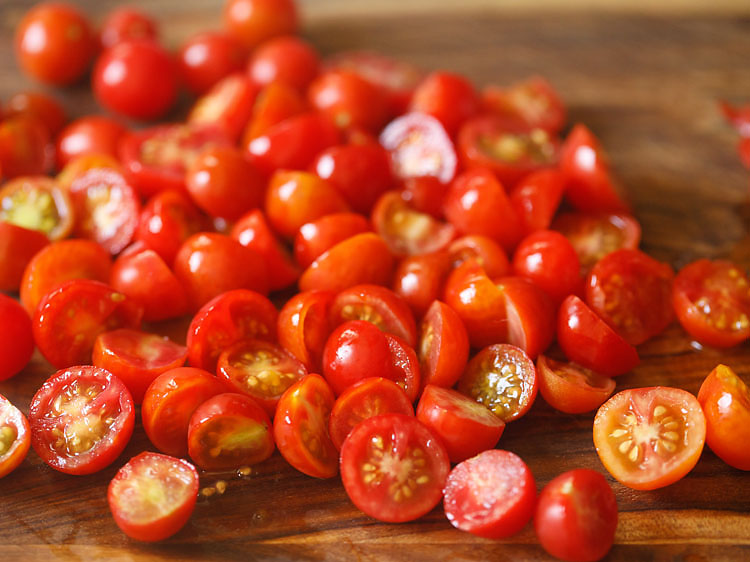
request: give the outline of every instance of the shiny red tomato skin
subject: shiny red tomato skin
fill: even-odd
[[[511,190],[509,194],[510,201],[522,225],[522,230],[527,234],[540,230],[545,230],[549,228],[562,200],[565,184],[565,178],[561,172],[555,169],[544,169],[529,174],[521,179]]]
[[[2,321],[0,325],[0,381],[5,380],[19,373],[29,362],[34,350],[34,343],[31,318],[24,308],[15,300],[10,297],[0,293],[0,317]]]
[[[26,228],[4,221],[0,221],[0,263],[4,264],[0,272],[0,291],[6,291],[17,292],[20,287],[24,270],[33,257],[42,249],[47,246],[50,242],[46,235],[39,231]]]
[[[385,90],[359,76],[354,72],[343,70],[325,71],[311,83],[307,93],[311,105],[321,112],[327,115],[340,129],[355,128],[362,128],[369,131],[378,132],[385,124],[389,116],[389,102]]]
[[[448,247],[448,251],[453,267],[456,268],[470,259],[475,260],[485,271],[488,277],[492,279],[507,275],[511,272],[511,268],[508,257],[502,247],[494,239],[481,235],[468,235],[455,239]]]
[[[278,341],[283,347],[305,365],[309,372],[321,372],[321,359],[326,341],[331,330],[329,313],[335,294],[329,291],[304,291],[297,294],[287,301],[279,313],[277,325]]]
[[[444,283],[451,269],[451,261],[447,252],[442,251],[429,254],[405,257],[399,261],[393,276],[392,290],[408,304],[417,320],[425,316],[428,309],[433,302],[441,297]]]
[[[445,303],[435,300],[429,307],[421,323],[420,330],[420,338],[416,348],[419,354],[420,366],[420,372],[423,386],[429,385],[448,388],[452,387],[459,379],[465,367],[469,357],[469,342],[466,329],[457,313]]]
[[[157,24],[152,17],[136,9],[129,7],[119,7],[109,12],[101,26],[99,33],[99,43],[104,50],[122,42],[136,40],[157,40],[159,33]]]
[[[571,295],[561,303],[558,313],[557,340],[568,359],[607,376],[615,376],[628,372],[640,363],[637,350],[611,328],[577,296]]]
[[[181,79],[184,85],[195,95],[201,95],[209,91],[214,85],[227,76],[243,69],[247,55],[246,50],[242,44],[227,33],[218,31],[209,31],[200,33],[191,37],[181,46],[177,55],[177,63]]]
[[[289,118],[302,114],[308,109],[306,102],[302,94],[292,87],[280,82],[273,82],[259,91],[254,104],[252,115],[246,126],[242,136],[241,146],[247,147],[252,140],[267,133],[273,126],[282,122]]]
[[[26,416],[16,407],[7,400],[4,396],[0,395],[0,422],[1,426],[10,428],[13,433],[11,435],[12,439],[8,443],[6,440],[3,453],[0,453],[0,478],[2,478],[17,468],[23,461],[26,457],[30,446],[30,427]]]
[[[601,406],[611,395],[615,389],[616,384],[613,378],[601,375],[591,370],[576,364],[557,361],[540,354],[537,358],[537,371],[539,375],[539,391],[546,402],[558,411],[570,414],[579,414],[589,412]]]
[[[291,35],[275,37],[261,44],[253,52],[248,64],[247,71],[249,76],[254,83],[260,85],[267,85],[273,82],[283,82],[303,92],[319,73],[320,67],[320,58],[314,47],[304,39]]]
[[[18,115],[0,121],[0,172],[4,178],[19,178],[23,176],[37,176],[47,172],[50,164],[49,151],[50,147],[50,134],[44,125],[37,117],[26,115]]]
[[[409,110],[425,113],[438,119],[450,135],[455,135],[462,123],[479,111],[480,105],[479,97],[472,83],[466,78],[458,74],[442,71],[437,71],[430,74],[419,83],[414,91]]]
[[[3,116],[4,119],[17,115],[25,115],[37,118],[48,129],[49,133],[53,136],[58,134],[65,124],[67,120],[64,108],[58,100],[52,96],[39,92],[24,91],[13,94],[8,100],[5,105]]]
[[[335,213],[325,215],[313,221],[303,224],[299,229],[294,240],[294,253],[297,263],[302,267],[308,267],[320,256],[338,243],[348,239],[355,235],[371,231],[371,223],[363,216],[357,213],[349,212]]]
[[[58,169],[62,169],[67,164],[78,157],[87,154],[104,154],[117,158],[119,142],[127,132],[127,128],[117,120],[109,117],[96,115],[88,115],[75,120],[66,125],[58,135],[56,141],[56,160]]]
[[[254,84],[241,72],[236,72],[221,79],[215,84],[197,100],[188,114],[187,123],[194,126],[215,128],[224,132],[226,136],[234,141],[238,140],[252,115],[254,104],[259,88]]]
[[[497,287],[503,294],[508,325],[508,331],[507,342],[524,350],[534,360],[538,354],[546,350],[553,341],[555,333],[556,305],[546,293],[531,281],[521,277],[510,276],[496,280]]]
[[[407,341],[400,337],[389,333],[385,333],[391,355],[392,371],[393,380],[403,389],[409,399],[414,403],[418,399],[421,386],[421,376],[418,356],[412,346],[409,345]]]
[[[539,495],[534,518],[534,525],[537,537],[545,550],[551,555],[559,559],[572,562],[592,562],[602,559],[613,545],[618,520],[617,501],[608,481],[598,472],[588,469],[576,469],[559,475],[548,483]]]
[[[525,80],[512,84],[507,89],[491,85],[482,90],[482,105],[484,110],[500,117],[511,126],[522,126],[530,129],[539,128],[556,134],[564,127],[566,119],[566,112],[563,103],[558,94],[547,80],[540,76],[534,76]]]
[[[417,176],[407,178],[401,181],[400,189],[401,197],[416,210],[429,215],[437,219],[444,219],[443,202],[450,186],[442,182],[434,176]]]
[[[248,49],[252,49],[274,36],[295,34],[299,25],[297,9],[293,0],[229,0],[224,4],[223,13],[223,21],[225,29]]]
[[[523,238],[515,250],[512,265],[515,274],[529,279],[542,289],[556,302],[561,302],[568,294],[581,294],[583,286],[580,262],[577,253],[567,238],[558,232],[550,230],[539,230]]]
[[[81,475],[94,473],[111,464],[124,450],[133,432],[135,415],[133,401],[125,385],[111,373],[94,366],[75,366],[55,372],[41,387],[32,398],[29,410],[32,446],[43,461],[53,468],[66,474]],[[69,447],[77,448],[79,444],[74,439],[86,437],[85,433],[102,432],[101,426],[91,425],[102,409],[113,418],[102,434],[93,436],[96,440],[89,449],[76,452],[68,452]],[[84,385],[97,389],[93,395],[86,393],[83,405],[75,402],[75,397],[81,395]],[[67,395],[62,401],[69,403],[74,412],[69,412],[55,405],[57,398],[62,395]],[[75,425],[84,425],[78,416],[89,414],[93,417],[84,428],[76,430]],[[59,438],[54,431],[62,432],[66,448],[65,452],[60,451]],[[79,431],[85,435],[78,435]]]
[[[17,61],[27,74],[40,81],[51,85],[64,86],[74,83],[82,77],[88,68],[96,48],[96,42],[91,25],[87,18],[72,5],[61,2],[43,2],[33,7],[26,13],[16,29],[14,43]]]

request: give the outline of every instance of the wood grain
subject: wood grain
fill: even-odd
[[[643,249],[677,267],[699,257],[728,257],[750,267],[748,173],[741,168],[735,150],[736,138],[716,111],[716,98],[750,99],[750,19],[723,17],[672,17],[566,14],[553,17],[462,12],[451,15],[427,13],[396,17],[311,17],[305,34],[324,52],[367,47],[398,56],[428,68],[447,68],[464,72],[479,83],[508,82],[538,72],[555,84],[569,105],[571,120],[586,122],[602,140],[632,198],[643,229]],[[2,560],[84,559],[129,560],[266,560],[547,560],[530,527],[506,541],[485,541],[452,529],[439,508],[418,522],[400,525],[383,525],[364,516],[350,504],[338,480],[318,481],[295,472],[276,454],[245,480],[228,475],[203,475],[204,486],[227,477],[228,493],[201,501],[187,527],[162,545],[142,545],[128,539],[118,531],[107,511],[105,489],[117,466],[149,445],[140,424],[129,446],[115,465],[91,477],[69,477],[50,470],[32,452],[19,470],[1,480],[0,534],[4,541]],[[694,472],[674,485],[654,492],[635,492],[612,481],[622,516],[610,560],[737,560],[750,558],[750,487],[746,473],[731,469],[706,449]],[[540,487],[560,472],[580,466],[604,471],[591,444],[591,415],[571,416],[554,412],[540,399],[525,418],[508,426],[500,446],[516,452],[528,462]],[[643,364],[618,380],[618,388],[672,384],[696,393],[703,378],[721,360],[746,377],[750,374],[750,351],[747,344],[728,351],[696,350],[677,325],[640,348]],[[179,3],[140,2],[169,20],[168,41],[175,45],[192,31],[217,20],[204,2],[185,0]],[[11,29],[26,1],[9,0],[0,11],[0,97],[29,85],[14,68],[10,48]],[[26,411],[32,394],[52,369],[37,355],[25,373],[0,385],[0,391]],[[72,116],[95,108],[83,86],[61,94]],[[87,2],[95,13],[103,13],[113,2]],[[303,4],[311,15],[318,5],[311,1]]]

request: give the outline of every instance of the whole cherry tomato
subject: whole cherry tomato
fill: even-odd
[[[92,115],[79,118],[70,123],[57,135],[56,148],[57,168],[61,169],[77,157],[88,154],[108,155],[117,158],[119,142],[127,131],[126,127],[117,120],[103,116]]]
[[[200,33],[189,38],[181,47],[177,56],[177,62],[182,81],[193,94],[200,95],[209,91],[214,85],[227,76],[243,69],[247,55],[245,47],[235,38],[224,32],[209,32]]]
[[[261,44],[253,52],[248,64],[248,74],[254,83],[261,85],[267,85],[273,82],[283,82],[303,92],[318,74],[320,66],[320,58],[314,47],[309,43],[301,38],[293,36],[277,36]]]
[[[228,32],[238,40],[248,49],[253,49],[263,42],[275,36],[293,34],[297,31],[299,25],[296,5],[293,0],[227,0],[224,5],[223,12],[224,25]]]
[[[132,7],[125,6],[114,9],[108,13],[101,26],[99,33],[99,41],[102,48],[108,49],[119,43],[136,40],[157,40],[159,35],[157,24],[152,17]]]
[[[442,71],[432,73],[423,79],[417,86],[414,91],[409,110],[431,115],[439,120],[450,135],[454,135],[464,121],[476,114],[480,107],[479,97],[471,82],[466,78],[458,74]]]
[[[342,70],[325,72],[313,81],[308,90],[308,95],[311,105],[329,116],[340,129],[355,128],[361,128],[373,132],[378,132],[387,121],[390,109],[386,91],[353,72]]]
[[[583,280],[580,272],[581,268],[577,252],[566,237],[558,232],[550,230],[539,230],[525,237],[516,248],[513,258],[513,269],[515,274],[529,279],[546,292],[556,302],[560,302],[570,294],[580,294],[583,284]]]

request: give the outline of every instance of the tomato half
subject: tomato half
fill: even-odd
[[[125,448],[133,432],[135,412],[131,396],[124,384],[116,377],[103,369],[91,366],[77,366],[58,371],[43,384],[32,399],[29,412],[32,446],[41,459],[51,467],[64,473],[78,475],[94,473],[112,463]]]
[[[299,25],[297,8],[293,0],[229,0],[224,5],[222,14],[225,29],[243,45],[248,50],[253,49],[264,41],[276,36],[296,33]]]
[[[553,302],[545,292],[531,281],[525,278],[511,276],[501,278],[496,281],[496,286],[503,296],[505,303],[505,316],[507,320],[507,337],[505,341],[522,349],[531,359],[535,359],[539,353],[545,351],[553,341],[555,332],[555,318],[556,310]]]
[[[489,237],[481,235],[467,235],[456,239],[447,247],[453,268],[457,268],[466,261],[473,260],[482,267],[489,278],[494,279],[507,275],[510,271],[510,265],[508,257],[503,249],[496,241]]]
[[[218,128],[225,132],[230,139],[238,140],[252,114],[254,102],[259,88],[251,82],[249,78],[242,73],[233,73],[221,79],[196,101],[189,114],[187,120],[188,124],[199,126],[210,126]]]
[[[539,376],[539,390],[546,402],[557,410],[571,414],[579,414],[594,410],[607,400],[614,390],[616,385],[615,381],[610,377],[606,377],[584,367],[571,363],[557,361],[540,354],[536,363]]]
[[[39,231],[22,227],[11,223],[0,220],[0,262],[3,266],[0,270],[0,291],[9,291],[18,292],[23,278],[23,272],[33,257],[50,242],[46,235]]]
[[[326,340],[331,330],[329,315],[330,308],[334,297],[334,293],[327,291],[308,291],[298,293],[286,302],[279,313],[277,325],[278,341],[283,347],[305,365],[309,372],[321,371],[321,359]]]
[[[320,58],[315,48],[302,38],[293,36],[280,36],[268,40],[255,49],[248,63],[247,72],[253,82],[259,85],[265,85],[275,82],[283,82],[303,92],[318,74],[320,66]]]
[[[231,74],[243,70],[246,58],[246,50],[239,41],[225,32],[217,31],[209,31],[200,33],[191,37],[181,46],[177,55],[177,63],[183,84],[194,94],[202,95],[223,78]]]
[[[416,319],[422,319],[433,301],[441,298],[444,283],[451,269],[450,255],[444,251],[428,254],[405,257],[399,261],[393,276],[392,287],[393,291],[409,305]]]
[[[75,215],[72,202],[69,194],[60,189],[54,180],[40,176],[18,178],[5,183],[0,191],[0,220],[42,232],[51,240],[59,240],[69,235],[73,227]]]
[[[452,136],[457,132],[461,124],[478,112],[480,108],[479,96],[470,80],[460,74],[443,71],[435,71],[426,76],[415,88],[410,105],[410,110],[430,115],[439,120],[447,132]]]
[[[439,301],[434,301],[427,311],[421,323],[419,333],[419,341],[417,347],[420,363],[420,371],[423,386],[428,385],[450,388],[458,381],[466,365],[469,355],[469,342],[466,330],[461,319],[455,311],[447,305]]]
[[[492,85],[486,87],[482,92],[483,109],[496,115],[512,126],[519,126],[531,129],[538,128],[554,133],[559,132],[565,124],[566,114],[564,105],[558,94],[547,80],[540,76],[534,76],[505,88]]]
[[[522,225],[522,230],[527,234],[539,230],[545,230],[549,228],[562,200],[565,183],[565,177],[558,169],[544,169],[529,174],[520,179],[518,183],[512,188],[509,194],[510,201],[518,216]]]
[[[294,253],[297,263],[302,267],[308,267],[320,256],[338,243],[358,234],[372,231],[371,225],[367,218],[357,213],[347,212],[325,215],[315,220],[302,225],[299,229],[294,240]]]
[[[549,230],[539,230],[525,237],[516,248],[513,258],[513,269],[515,274],[529,279],[546,292],[556,302],[561,302],[568,294],[580,294],[583,282],[580,263],[577,252],[568,239],[558,232]]]
[[[0,394],[0,479],[10,473],[22,463],[26,456],[30,447],[30,427],[27,419],[22,412],[3,396]]]
[[[87,115],[71,122],[57,135],[56,146],[56,156],[57,168],[61,170],[69,163],[81,156],[92,154],[104,155],[117,158],[119,141],[127,132],[127,128],[117,120],[109,117],[98,115]]]
[[[693,395],[681,389],[666,387],[652,387],[625,390],[615,395],[599,408],[594,421],[594,444],[602,463],[614,478],[628,487],[639,490],[650,490],[666,486],[682,478],[695,466],[702,452],[706,434],[706,421],[699,402]]]
[[[252,115],[242,135],[242,146],[248,146],[252,140],[265,134],[274,126],[290,118],[303,113],[308,109],[303,95],[296,89],[283,83],[274,82],[261,89],[256,98],[253,108]]]

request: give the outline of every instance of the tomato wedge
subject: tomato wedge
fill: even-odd
[[[613,378],[604,376],[584,367],[568,362],[557,361],[540,354],[537,359],[537,371],[539,375],[539,390],[546,402],[555,409],[565,413],[578,414],[594,410],[607,400],[617,386]]]
[[[326,341],[331,330],[329,319],[329,310],[334,297],[333,292],[323,291],[309,291],[299,293],[290,299],[280,311],[277,324],[278,340],[281,346],[302,362],[309,371],[313,372],[321,370],[321,359]]]
[[[466,330],[458,314],[446,304],[439,301],[434,301],[423,318],[420,328],[420,336],[417,348],[420,361],[420,371],[423,386],[430,385],[449,388],[453,386],[459,379],[466,365],[469,355],[469,342]]]
[[[5,397],[0,394],[0,478],[4,477],[20,465],[25,458],[30,447],[30,428],[27,417]]]

